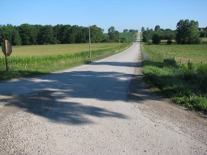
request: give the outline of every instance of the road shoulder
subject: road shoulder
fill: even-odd
[[[129,87],[128,96],[128,102],[129,102],[133,103],[134,107],[140,110],[144,116],[148,117],[150,120],[158,124],[164,124],[166,127],[176,131],[182,134],[184,134],[193,138],[201,142],[207,146],[207,140],[206,142],[207,136],[207,116],[196,112],[191,111],[183,106],[177,105],[173,103],[168,99],[162,96],[152,92],[147,88],[149,88],[145,82],[144,81],[143,76],[141,72],[142,67],[138,65],[135,69],[133,78],[132,79]]]

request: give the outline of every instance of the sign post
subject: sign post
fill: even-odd
[[[12,48],[11,44],[9,44],[8,40],[5,40],[3,44],[2,42],[2,50],[5,56],[6,72],[7,71],[8,73],[9,69],[8,60],[8,56],[10,56],[12,52]]]

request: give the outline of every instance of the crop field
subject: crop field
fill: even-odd
[[[59,44],[55,45],[39,45],[21,46],[14,46],[12,56],[44,56],[53,55],[57,55],[81,52],[85,52],[89,51],[89,44]],[[104,50],[108,49],[115,48],[120,45],[117,43],[97,43],[95,44],[91,44],[91,48],[93,51],[100,50],[104,49]]]
[[[121,51],[127,48],[131,44],[129,43],[99,43],[91,45],[91,53],[92,57],[89,59],[89,44],[73,44],[51,45],[44,45],[22,46],[14,46],[12,54],[9,58],[9,72],[5,71],[5,60],[3,53],[1,53],[0,58],[0,80],[6,80],[8,79],[24,77],[48,73],[67,68],[76,66],[81,64],[88,63],[95,60],[103,58]]]
[[[206,113],[207,111],[207,50],[207,44],[193,45],[146,45],[142,44],[142,52],[144,68],[143,69],[143,73],[146,80],[154,91],[160,93],[160,92],[170,98],[176,103],[184,105],[193,110],[197,110]]]

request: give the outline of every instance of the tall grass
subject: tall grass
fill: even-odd
[[[153,88],[155,90],[164,94],[171,99],[176,103],[184,105],[192,109],[207,112],[207,64],[204,58],[207,57],[207,54],[204,49],[205,45],[170,45],[172,46],[166,45],[167,46],[161,45],[156,46],[154,45],[142,45],[142,49],[143,61],[144,66],[143,73],[146,80]],[[202,53],[200,54],[194,54],[196,53]],[[200,62],[202,59],[202,63]]]
[[[41,52],[38,52],[38,48],[42,46],[32,46],[22,47],[24,50],[24,48],[27,50],[21,52],[20,50],[16,57],[15,55],[14,57],[15,49],[14,47],[14,52],[12,54],[9,58],[9,72],[5,72],[5,63],[4,56],[0,56],[0,80],[5,80],[14,78],[25,77],[35,75],[48,73],[67,68],[76,66],[81,64],[88,63],[95,60],[103,58],[121,51],[122,50],[123,50],[131,44],[119,44],[115,43],[107,44],[103,43],[105,44],[100,44],[96,45],[96,50],[92,50],[92,56],[93,57],[89,58],[88,46],[85,46],[85,48],[81,48],[82,44],[80,45],[80,49],[78,52],[78,47],[77,43],[74,50],[74,45],[71,45],[72,47],[73,52],[64,52],[64,50],[61,52],[61,47],[66,48],[60,45],[55,48],[54,47],[54,45],[49,45],[43,46],[42,56],[41,57]],[[26,53],[26,51],[29,52],[25,55],[27,56],[22,56],[22,53]],[[48,53],[51,49],[51,53],[49,55]],[[16,47],[16,48],[20,48],[21,50],[21,47]],[[55,49],[52,52],[52,48]],[[46,50],[46,53],[43,52]],[[69,47],[69,45],[66,46]],[[60,51],[57,50],[60,49]],[[65,46],[67,45],[62,45]],[[79,51],[82,50],[84,51]]]

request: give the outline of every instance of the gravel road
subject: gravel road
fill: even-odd
[[[48,154],[60,155],[71,154],[101,154],[105,155],[110,154],[148,154],[197,155],[203,155],[207,154],[207,119],[182,107],[173,105],[167,100],[148,91],[147,86],[144,84],[141,73],[140,52],[140,43],[136,42],[130,48],[123,52],[105,59],[93,63],[47,75],[4,82],[0,82],[0,154],[27,154],[31,155]]]

